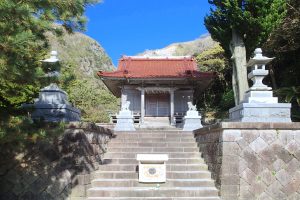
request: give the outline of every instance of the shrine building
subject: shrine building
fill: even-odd
[[[188,109],[188,104],[186,103],[193,101],[193,97],[196,96],[209,86],[215,75],[213,72],[200,72],[197,67],[197,64],[194,58],[190,56],[158,57],[124,56],[119,61],[117,70],[110,72],[99,71],[97,74],[103,81],[109,90],[117,97],[121,97],[121,108],[128,101],[130,102],[129,106],[129,110],[132,111],[138,123],[142,124],[151,118],[167,118],[170,125],[176,125],[176,119],[179,119],[183,117]]]

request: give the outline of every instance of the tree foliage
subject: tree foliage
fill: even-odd
[[[232,37],[232,31],[234,30],[243,38],[247,52],[247,56],[250,56],[254,49],[264,43],[270,35],[271,31],[275,28],[285,15],[286,11],[286,0],[209,0],[209,2],[212,6],[210,15],[205,17],[205,25],[212,36],[212,38],[219,42],[225,51],[228,59],[232,56],[229,48]]]
[[[300,69],[299,65],[300,61],[300,1],[296,0],[287,0],[287,14],[277,28],[273,30],[270,36],[267,41],[264,45],[265,52],[271,57],[277,57],[269,66],[272,71],[272,84],[277,87],[272,89],[278,89],[274,92],[279,98],[281,102],[290,102],[292,106],[291,112],[293,121],[300,121],[300,78]]]
[[[118,108],[118,99],[100,85],[95,85],[90,81],[86,79],[74,79],[68,83],[64,85],[64,89],[68,92],[70,102],[71,102],[78,108],[82,111],[82,120],[86,121],[99,122],[109,122],[109,112],[116,112]]]
[[[97,2],[97,0],[70,0],[66,1],[56,0],[32,0],[28,1],[14,0],[1,0],[0,3],[0,107],[9,108],[16,108],[23,103],[31,100],[39,90],[42,83],[41,78],[43,74],[42,64],[39,60],[43,59],[48,51],[48,44],[44,34],[49,30],[57,34],[62,33],[60,29],[53,26],[53,23],[62,24],[64,28],[71,32],[75,30],[83,30],[85,25],[85,21],[84,13],[86,6]]]
[[[296,0],[287,0],[287,14],[279,25],[271,34],[264,46],[268,55],[276,58],[272,63],[272,67],[274,71],[274,78],[273,80],[278,87],[279,88],[283,87],[287,87],[300,86],[300,79],[299,81],[300,71],[299,65],[300,59],[300,2]]]
[[[32,119],[27,116],[23,116],[19,115],[20,116],[10,116],[9,118],[5,117],[7,119],[4,121],[0,120],[0,147],[2,147],[6,144],[10,144],[15,149],[23,146],[27,144],[31,144],[41,139],[47,139],[54,138],[58,136],[63,133],[65,125],[63,122],[57,123],[32,122]],[[4,117],[0,115],[2,118]]]
[[[197,98],[198,102],[197,104],[199,108],[202,108],[204,112],[203,114],[210,117],[215,118],[221,118],[225,117],[226,113],[227,113],[228,109],[234,106],[234,101],[233,92],[231,88],[231,77],[230,73],[231,69],[226,58],[225,57],[225,53],[221,46],[218,44],[213,47],[204,51],[195,57],[200,71],[206,71],[204,72],[214,71],[217,75],[210,87],[207,89]]]
[[[264,43],[264,48],[268,50],[268,52],[276,53],[276,54],[288,52],[296,51],[300,49],[300,1],[298,0],[287,0],[287,14],[277,28],[273,31],[265,44]]]
[[[222,73],[228,66],[228,64],[224,56],[224,51],[222,47],[218,44],[213,47],[204,51],[198,55],[196,57],[197,64],[200,66],[200,70],[205,72],[212,71],[219,73],[217,74],[223,76],[223,73]]]
[[[234,97],[236,105],[242,102],[245,93],[248,89],[246,62],[246,58],[250,56],[254,49],[265,41],[270,33],[282,18],[285,13],[285,0],[209,0],[209,3],[213,5],[210,15],[205,17],[205,24],[212,36],[212,38],[219,42],[224,49],[228,59],[231,59],[232,63],[232,86],[234,93]]]

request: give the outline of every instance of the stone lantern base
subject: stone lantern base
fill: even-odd
[[[62,121],[67,122],[76,121],[80,121],[81,114],[80,110],[74,107],[68,102],[67,93],[59,88],[56,84],[50,84],[50,85],[42,89],[39,94],[39,98],[35,100],[35,104],[24,104],[23,107],[33,109],[33,111],[31,115],[32,119],[37,120],[42,120],[48,122],[57,122]]]
[[[34,111],[31,115],[32,119],[37,120],[41,120],[49,122],[57,122],[61,121],[65,122],[80,121],[80,117],[81,113],[79,109],[76,108],[66,104],[34,104],[33,107]]]
[[[291,122],[290,114],[291,104],[287,103],[242,103],[237,106],[229,110],[230,121],[247,122]]]

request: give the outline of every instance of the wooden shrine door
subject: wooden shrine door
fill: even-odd
[[[165,117],[170,115],[170,99],[169,94],[150,94],[145,96],[145,103],[146,101],[145,110],[146,110],[145,114],[146,116],[159,117]]]

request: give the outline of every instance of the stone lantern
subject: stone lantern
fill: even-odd
[[[247,66],[252,68],[251,72],[250,72],[247,77],[253,81],[253,86],[245,93],[243,102],[235,107],[229,110],[230,118],[231,121],[252,122],[291,122],[290,113],[291,104],[287,103],[278,103],[278,98],[273,96],[272,88],[267,86],[263,84],[263,79],[267,76],[269,72],[265,66],[275,58],[269,58],[262,55],[262,51],[259,47],[254,51],[255,56],[248,61]]]
[[[81,114],[80,110],[72,106],[68,101],[67,93],[59,88],[55,83],[51,83],[50,85],[41,89],[39,94],[39,98],[35,100],[34,104],[24,104],[23,107],[26,108],[32,108],[33,110],[31,115],[32,119],[37,120],[41,120],[49,122],[56,122],[63,121],[67,122],[74,121],[80,121]],[[40,61],[49,65],[53,65],[60,61],[57,57],[57,52],[52,50],[50,58]],[[58,77],[59,73],[56,69],[52,70],[49,67],[50,71],[46,75],[46,77]]]

